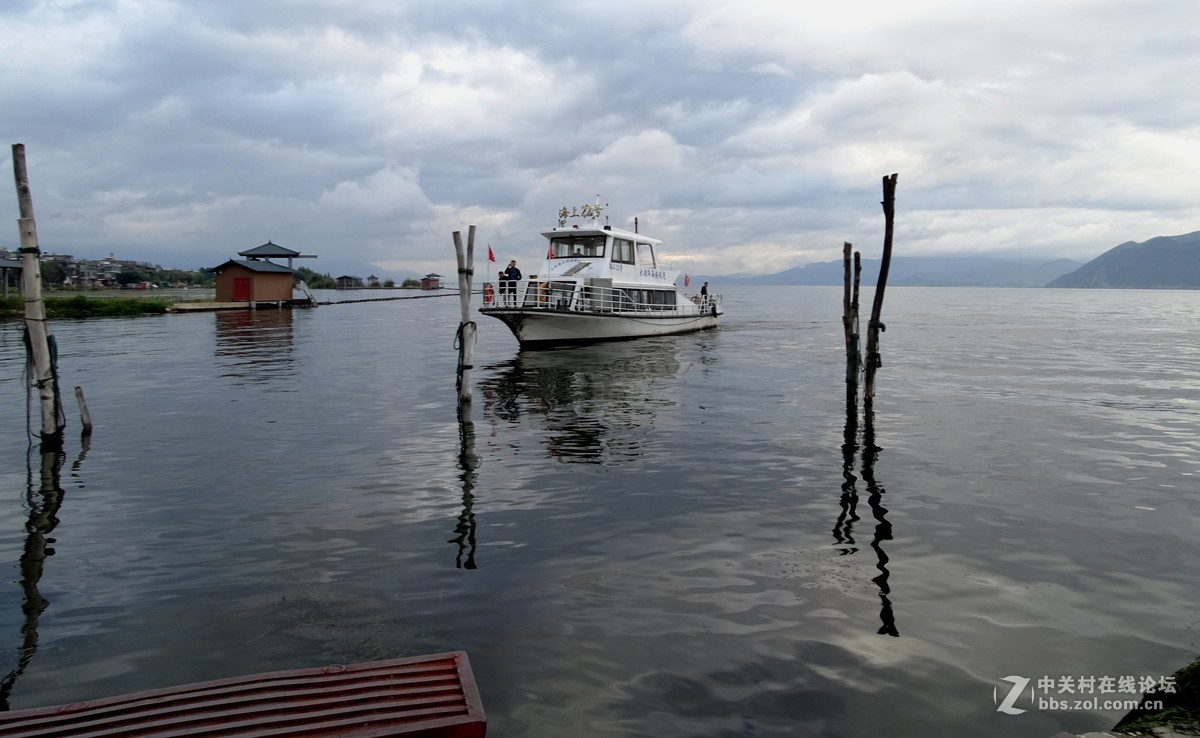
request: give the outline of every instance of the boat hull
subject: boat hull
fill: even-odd
[[[717,326],[721,310],[715,309],[704,313],[688,315],[670,315],[603,313],[587,313],[517,308],[484,308],[479,312],[503,321],[512,332],[522,347],[529,347],[598,342],[687,333],[710,329]]]

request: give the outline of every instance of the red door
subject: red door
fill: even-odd
[[[251,301],[251,278],[241,278],[235,277],[232,281],[232,297],[233,301]]]

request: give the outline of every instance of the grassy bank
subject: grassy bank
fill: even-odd
[[[106,297],[86,297],[81,294],[70,297],[45,297],[44,302],[48,319],[129,316],[166,313],[172,303],[167,299]],[[0,318],[16,319],[24,316],[24,302],[20,296],[11,296],[0,300]]]
[[[1141,736],[1154,736],[1159,731],[1172,731],[1184,735],[1200,735],[1200,659],[1174,673],[1175,691],[1168,693],[1156,692],[1144,698],[1143,703],[1151,700],[1163,702],[1161,709],[1140,708],[1130,712],[1114,728],[1114,733]]]

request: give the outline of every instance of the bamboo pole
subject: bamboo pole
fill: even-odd
[[[456,388],[461,415],[464,406],[469,406],[472,400],[470,372],[473,367],[472,360],[476,334],[476,325],[470,318],[470,307],[473,276],[473,255],[475,235],[475,225],[470,225],[468,231],[468,237],[465,255],[460,231],[453,232],[453,237],[458,265],[458,277],[460,296],[461,318],[456,341],[459,351],[459,357]]]
[[[873,403],[875,372],[882,364],[878,341],[878,333],[886,329],[880,319],[890,264],[894,229],[894,205],[896,184],[898,175],[894,173],[883,178],[883,199],[882,203],[885,219],[885,235],[879,276],[874,298],[871,316],[868,326],[868,336],[866,354],[864,397],[864,407],[868,413]]]
[[[14,177],[19,207],[20,254],[22,261],[22,291],[24,298],[25,325],[29,336],[34,368],[35,384],[39,391],[42,425],[41,439],[43,450],[61,447],[62,441],[61,427],[58,421],[57,390],[50,352],[44,302],[41,295],[40,252],[25,159],[24,145],[19,143],[12,146]]]

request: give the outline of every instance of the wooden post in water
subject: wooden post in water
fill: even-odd
[[[873,403],[875,371],[882,363],[878,342],[878,333],[886,329],[880,319],[891,257],[894,226],[894,205],[896,185],[898,174],[894,173],[883,178],[883,198],[882,205],[885,217],[885,235],[878,283],[875,291],[871,316],[869,321],[866,354],[864,393],[864,405],[866,412],[870,412]]]
[[[844,241],[844,308],[843,319],[847,356],[846,379],[848,400],[857,397],[858,376],[861,363],[859,327],[859,301],[858,292],[861,264],[858,253],[854,253],[853,275],[851,269],[851,256],[852,244]]]
[[[22,286],[26,329],[29,337],[34,368],[35,384],[39,392],[42,424],[41,441],[43,451],[62,447],[61,426],[58,419],[58,396],[49,343],[44,304],[41,293],[40,256],[31,194],[26,167],[24,145],[12,144],[14,177],[19,207],[20,252],[22,263]]]
[[[468,232],[468,238],[465,255],[460,231],[453,232],[453,237],[458,265],[458,278],[460,294],[461,320],[456,339],[456,344],[459,350],[459,356],[456,386],[457,390],[460,419],[464,411],[469,409],[472,398],[470,375],[474,346],[476,338],[476,325],[470,318],[470,307],[473,278],[473,253],[475,233],[475,225],[470,225]]]
[[[74,390],[81,417],[82,435],[86,437],[91,435],[93,429],[90,415],[81,386],[75,386]]]

